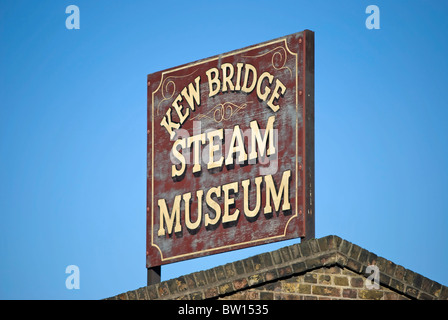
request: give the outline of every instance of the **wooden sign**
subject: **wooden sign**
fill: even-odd
[[[147,206],[147,268],[196,257],[293,238],[314,238],[314,32],[306,31],[148,75]]]

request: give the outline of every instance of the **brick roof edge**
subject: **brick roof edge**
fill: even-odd
[[[317,239],[313,239],[289,246],[209,269],[193,273],[152,285],[129,291],[106,299],[107,300],[136,300],[179,299],[196,300],[216,298],[270,282],[300,274],[322,267],[341,266],[366,277],[366,266],[375,264],[380,272],[380,284],[396,292],[412,299],[439,300],[448,300],[448,288],[419,274],[394,263],[335,235],[331,235]]]

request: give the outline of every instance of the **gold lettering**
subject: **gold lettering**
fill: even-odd
[[[193,146],[193,173],[199,172],[201,171],[201,167],[200,160],[201,162],[200,155],[201,146],[205,141],[205,133],[202,133],[202,134],[191,136],[187,138],[187,145],[188,147]]]
[[[256,120],[250,121],[251,133],[251,151],[249,154],[249,160],[255,160],[259,156],[264,158],[265,152],[267,156],[274,154],[276,152],[274,140],[274,132],[273,125],[275,120],[275,116],[268,117],[268,119],[265,131],[264,138],[261,137],[261,133],[258,124]],[[267,140],[269,135],[269,146],[266,151]],[[257,154],[257,148],[259,152]]]
[[[176,234],[182,232],[181,218],[181,207],[184,211],[184,215],[185,225],[190,232],[200,229],[203,220],[206,228],[218,225],[222,219],[223,227],[231,227],[227,224],[236,225],[241,212],[240,208],[235,208],[236,200],[239,193],[239,182],[237,181],[216,187],[211,187],[206,193],[205,200],[209,210],[204,212],[203,208],[204,190],[196,190],[194,201],[197,200],[197,206],[193,205],[192,198],[193,194],[190,192],[175,196],[171,210],[167,207],[167,203],[165,199],[160,199],[157,201],[159,210],[159,223],[158,236],[162,236]],[[241,181],[243,192],[243,211],[249,222],[255,222],[265,199],[264,215],[266,219],[270,219],[269,215],[275,210],[278,216],[280,210],[284,212],[290,210],[291,206],[289,198],[289,187],[291,175],[291,169],[283,172],[278,189],[272,175],[255,177],[255,194],[251,194],[251,179]],[[196,220],[192,221],[192,208],[197,208]],[[263,178],[266,191],[264,200],[262,196],[262,186]],[[249,201],[251,197],[255,198],[252,209]],[[220,204],[222,201],[223,207]]]
[[[195,107],[193,99],[195,100],[197,105],[200,106],[200,76],[199,76],[195,78],[195,85],[196,87],[194,88],[192,83],[191,82],[188,86],[188,91],[186,86],[184,89],[180,92],[184,97],[189,105],[192,111],[195,111]]]
[[[223,129],[218,129],[220,130],[215,130],[207,133],[208,138],[209,142],[209,159],[207,167],[209,170],[215,168],[221,167],[223,163],[224,158],[223,154],[217,161],[214,161],[214,156],[215,152],[219,150],[222,145],[221,143],[219,144],[214,144],[214,137],[218,137],[222,142],[223,136]]]
[[[225,162],[226,165],[232,165],[233,163],[233,156],[234,154],[239,153],[238,160],[239,163],[242,163],[247,160],[247,155],[244,146],[243,138],[240,130],[239,125],[235,125],[233,130],[233,134],[232,135],[228,153]],[[235,146],[236,141],[237,142],[237,146]]]
[[[219,199],[221,196],[221,186],[218,187],[213,187],[209,189],[206,195],[206,202],[209,207],[215,211],[215,217],[213,218],[210,217],[210,213],[206,213],[204,217],[204,222],[206,227],[209,225],[216,225],[219,221],[221,217],[221,208],[219,204],[215,201],[212,198],[212,194],[216,194]]]
[[[277,193],[275,186],[272,175],[266,175],[264,179],[265,179],[266,193],[266,204],[264,210],[264,214],[272,213],[271,200],[271,196],[274,202],[274,207],[276,211],[279,211],[281,199],[283,199],[282,211],[290,210],[291,206],[289,200],[289,179],[291,175],[291,170],[283,171],[282,179]]]
[[[226,92],[227,90],[227,85],[229,85],[230,91],[234,91],[234,86],[232,82],[232,80],[234,73],[234,68],[232,64],[228,63],[225,63],[221,65],[221,67],[223,75],[222,86],[222,92]],[[229,74],[227,74],[227,69],[230,70]]]
[[[257,95],[260,100],[265,101],[271,91],[271,89],[267,86],[265,87],[265,91],[262,95],[261,90],[261,86],[264,79],[267,78],[269,82],[269,84],[273,84],[272,83],[274,76],[268,73],[269,72],[264,72],[260,77],[258,80],[257,85]]]
[[[172,177],[178,177],[183,175],[185,171],[186,167],[186,160],[183,154],[181,153],[177,150],[177,146],[180,144],[181,148],[186,148],[186,139],[177,139],[173,144],[172,152],[174,157],[178,160],[180,161],[180,165],[181,165],[180,169],[177,169],[177,167],[174,163],[172,166]]]
[[[173,131],[173,127],[174,129],[178,129],[180,126],[180,124],[178,123],[172,122],[171,115],[171,109],[168,109],[165,116],[163,118],[161,122],[161,126],[165,128],[169,134],[171,139],[173,139],[175,135],[175,131]]]
[[[173,102],[172,105],[175,110],[176,111],[179,118],[180,124],[184,123],[185,121],[188,117],[190,113],[190,111],[188,108],[185,113],[186,114],[182,114],[181,110],[183,109],[183,106],[178,104],[182,99],[181,95],[178,95]]]
[[[190,206],[188,205],[187,207],[187,202],[189,202],[191,197],[191,193],[189,193],[188,201],[187,199],[186,199],[184,194],[185,208],[185,224],[188,229],[192,231],[196,230],[200,225],[202,218],[202,208],[203,190],[197,190],[196,192],[196,196],[198,200],[198,207],[197,218],[195,222],[193,224],[191,221],[190,210]]]
[[[206,74],[208,79],[209,87],[209,97],[211,97],[219,93],[220,87],[221,87],[221,83],[219,79],[219,70],[216,68],[212,68],[208,70],[207,69]],[[215,84],[217,88],[213,89],[213,87]],[[212,73],[214,73],[214,77],[211,76]]]
[[[167,228],[168,234],[172,234],[173,230],[173,225],[174,227],[174,232],[179,232],[182,230],[180,222],[180,209],[181,195],[177,195],[174,200],[173,207],[170,215],[167,206],[165,199],[159,199],[158,204],[160,215],[160,223],[158,232],[158,236],[162,236],[165,235],[165,223]],[[174,224],[175,222],[175,227]]]
[[[250,210],[249,203],[249,193],[250,179],[244,180],[242,182],[244,202],[244,215],[249,218],[254,218],[259,212],[261,205],[261,185],[263,178],[261,177],[256,177],[255,179],[256,191],[256,202],[255,206],[253,210]]]
[[[242,68],[244,65],[244,63],[237,63],[237,76],[235,89],[236,91],[240,91],[241,89],[240,80],[241,82],[241,74]]]
[[[245,73],[243,85],[241,89],[241,91],[248,93],[252,92],[257,82],[257,72],[256,68],[252,65],[250,64],[246,64],[245,67]],[[250,87],[247,87],[247,86],[249,79],[249,75],[251,71],[253,75],[251,86],[250,84]]]
[[[283,95],[285,93],[286,89],[285,85],[280,81],[281,80],[276,79],[276,85],[272,94],[267,104],[274,112],[278,111],[279,107],[278,105],[273,105],[274,99],[278,99],[280,97],[279,90],[281,90],[281,94]]]
[[[209,89],[209,97],[213,97],[220,92],[228,92],[241,91],[249,94],[256,88],[257,97],[262,101],[266,101],[267,105],[276,113],[279,108],[279,104],[275,104],[286,91],[286,87],[279,79],[275,79],[275,87],[271,91],[271,86],[274,81],[274,76],[268,72],[263,72],[260,77],[257,77],[257,69],[252,64],[236,63],[236,80],[234,84],[233,80],[235,73],[235,68],[233,64],[227,62],[220,66],[221,70],[215,67],[210,69],[205,72],[207,77]],[[175,135],[175,129],[178,129],[188,118],[190,114],[190,110],[195,111],[196,105],[200,107],[201,101],[200,87],[201,77],[197,76],[194,80],[181,90],[172,103],[172,107],[176,112],[180,122],[173,122],[171,118],[171,109],[168,109],[165,116],[161,122],[161,126],[165,128],[169,134],[172,140]],[[184,110],[184,106],[181,103],[183,97],[190,107]],[[268,79],[268,84],[262,88],[265,79]],[[241,83],[244,67],[244,76],[242,86]],[[222,73],[222,83],[220,77],[220,70]]]
[[[224,195],[224,212],[222,220],[222,223],[227,223],[232,222],[237,220],[239,215],[239,209],[235,209],[235,210],[231,215],[230,212],[230,206],[235,203],[235,199],[233,198],[229,198],[229,190],[233,190],[234,194],[238,192],[238,182],[234,182],[232,183],[226,184],[222,186],[222,188]]]

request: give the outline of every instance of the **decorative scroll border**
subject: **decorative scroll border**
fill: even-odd
[[[221,103],[212,108],[211,110],[204,114],[199,114],[190,120],[201,120],[205,118],[212,119],[215,123],[219,123],[225,120],[229,120],[236,114],[241,110],[247,108],[247,102],[240,105],[235,104],[231,102],[224,102],[226,103]],[[210,115],[213,114],[213,116]]]
[[[281,46],[275,47],[277,48],[272,49],[265,53],[253,56],[242,56],[245,58],[252,58],[261,57],[266,55],[279,49],[282,51],[277,51],[273,54],[271,60],[271,64],[274,69],[278,71],[285,69],[287,69],[290,73],[291,78],[293,76],[292,71],[289,67],[285,66],[287,59],[287,52],[285,48]],[[275,58],[278,54],[280,57],[280,62],[283,61],[283,63],[281,63],[281,66],[276,66],[275,59]],[[285,42],[285,46],[287,47],[287,45]],[[288,50],[290,53],[289,49]]]

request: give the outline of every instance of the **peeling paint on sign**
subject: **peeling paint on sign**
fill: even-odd
[[[253,46],[148,75],[147,206],[147,268],[211,254],[294,238],[314,238],[314,32],[305,31]]]

